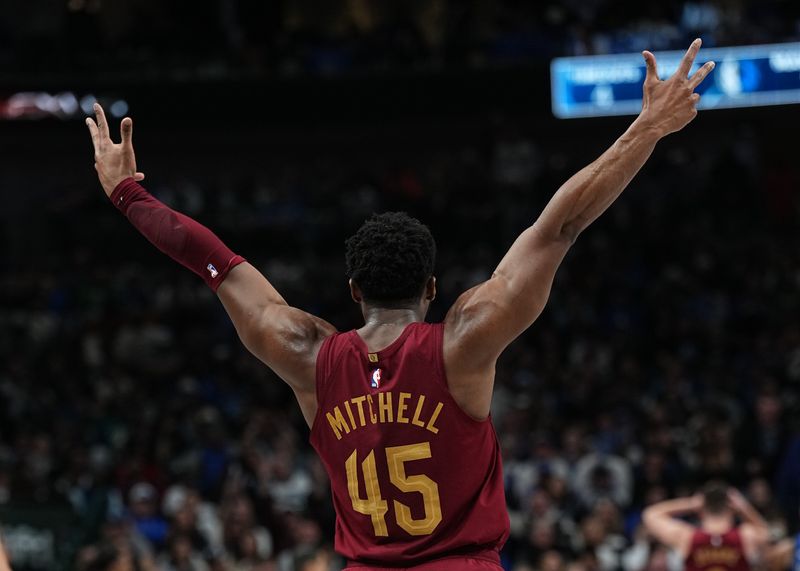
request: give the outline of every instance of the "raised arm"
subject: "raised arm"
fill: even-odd
[[[698,512],[703,508],[703,499],[701,495],[675,499],[657,503],[645,509],[643,513],[643,523],[650,534],[660,542],[676,550],[684,557],[688,554],[694,529],[691,525],[676,518]]]
[[[649,52],[644,52],[647,68],[642,111],[625,133],[599,158],[573,176],[556,192],[536,222],[519,236],[489,279],[462,295],[450,310],[445,321],[445,361],[452,392],[463,408],[476,417],[486,417],[491,399],[493,372],[496,360],[502,351],[539,316],[547,301],[556,271],[570,247],[582,231],[614,202],[647,160],[661,138],[681,129],[695,117],[699,95],[693,91],[714,67],[713,61],[704,65],[690,79],[688,75],[701,45],[697,39],[686,53],[677,72],[668,81],[658,79],[655,57]]]
[[[741,533],[746,556],[752,562],[760,561],[764,555],[769,539],[769,527],[767,522],[751,503],[735,488],[729,488],[728,493],[728,503],[742,521]]]
[[[188,217],[171,209],[156,199],[137,183],[145,177],[137,171],[132,143],[132,120],[126,117],[121,123],[122,143],[116,144],[111,141],[107,122],[102,107],[95,105],[97,122],[87,118],[95,152],[95,167],[104,190],[112,202],[147,239],[163,252],[201,277],[220,298],[245,346],[289,384],[295,392],[306,420],[310,425],[316,411],[315,378],[316,355],[324,338],[333,333],[335,328],[324,321],[289,305],[262,274],[240,256],[236,255],[210,230]]]

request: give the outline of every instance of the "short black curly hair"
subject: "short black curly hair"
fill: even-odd
[[[428,227],[404,212],[388,212],[374,215],[362,224],[356,233],[346,240],[346,273],[360,288],[365,302],[385,307],[397,307],[418,301],[423,293],[427,280],[433,275],[436,253],[436,244]]]

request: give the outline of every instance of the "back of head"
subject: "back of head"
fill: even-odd
[[[725,515],[731,512],[728,499],[728,485],[721,481],[709,481],[703,488],[702,492],[704,500],[703,510],[705,514],[716,516]]]
[[[360,290],[366,303],[387,308],[403,307],[418,301],[422,295],[428,280],[433,274],[436,252],[435,242],[429,229],[419,221],[402,212],[389,212],[373,216],[364,223],[355,234],[346,241],[346,272]]]

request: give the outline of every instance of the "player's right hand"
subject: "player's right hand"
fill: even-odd
[[[658,78],[656,59],[650,51],[643,52],[647,70],[643,88],[643,107],[639,119],[657,131],[661,137],[682,129],[686,125],[697,115],[696,106],[700,99],[700,95],[693,92],[715,67],[714,61],[707,62],[689,78],[689,74],[702,43],[698,37],[691,45],[683,58],[677,71],[667,80],[662,81]]]
[[[104,111],[99,103],[95,103],[94,107],[97,123],[90,117],[85,120],[91,135],[94,148],[95,168],[106,195],[110,197],[113,191],[120,182],[131,177],[138,181],[144,180],[144,174],[136,171],[136,164],[132,141],[132,121],[128,116],[121,121],[121,132],[122,140],[120,144],[116,144],[111,140],[107,121]]]

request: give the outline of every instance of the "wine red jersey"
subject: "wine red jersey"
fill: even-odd
[[[509,525],[504,496],[500,449],[491,420],[476,421],[464,412],[449,393],[442,355],[443,324],[411,323],[387,348],[372,354],[356,331],[335,334],[324,341],[317,360],[317,388],[318,408],[310,437],[329,474],[336,516],[335,550],[351,561],[376,565],[416,565],[439,558],[488,553],[494,558],[508,537]]]
[[[736,527],[721,535],[713,535],[699,529],[695,531],[685,565],[685,571],[750,571],[751,567],[745,554],[740,532]]]

